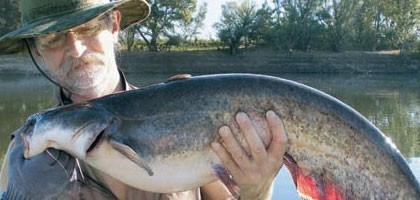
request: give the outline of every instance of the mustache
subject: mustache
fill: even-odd
[[[104,62],[104,57],[102,54],[94,52],[90,52],[85,54],[81,57],[79,58],[71,58],[69,59],[64,63],[60,66],[60,70],[58,72],[60,76],[65,75],[71,71],[78,68],[78,67],[83,65],[87,63],[92,64],[103,64]]]

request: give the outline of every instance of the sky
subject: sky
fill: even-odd
[[[205,2],[207,2],[207,12],[206,17],[204,21],[204,30],[201,30],[200,38],[216,38],[216,34],[214,29],[213,28],[213,24],[217,22],[220,18],[221,14],[221,5],[225,4],[229,0],[198,0],[198,6],[202,5]]]

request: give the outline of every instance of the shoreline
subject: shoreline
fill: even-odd
[[[401,56],[394,52],[354,52],[332,53],[319,52],[303,53],[299,52],[295,53],[288,53],[272,51],[255,50],[251,50],[237,55],[231,55],[218,51],[165,52],[124,52],[120,53],[117,59],[119,65],[125,73],[199,73],[203,74],[240,72],[249,73],[339,73],[361,74],[390,73],[420,73],[420,59],[413,59],[406,56]],[[40,74],[27,54],[13,54],[11,55],[0,55],[0,74]]]

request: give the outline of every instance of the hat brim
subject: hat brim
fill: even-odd
[[[82,9],[58,16],[52,16],[29,23],[14,31],[8,33],[0,38],[0,40],[11,40],[29,38],[70,29],[85,23],[93,19],[94,18],[103,14],[110,10],[115,8],[120,10],[122,14],[121,24],[120,25],[122,30],[134,24],[143,20],[150,14],[150,8],[148,3],[143,0],[123,0],[121,1],[115,1],[100,5]]]

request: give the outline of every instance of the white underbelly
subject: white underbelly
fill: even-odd
[[[85,161],[93,167],[128,185],[142,190],[160,193],[169,193],[187,190],[199,187],[217,179],[217,175],[214,171],[213,167],[221,162],[214,153],[210,150],[199,152],[192,152],[187,155],[166,156],[166,157],[159,156],[149,161],[145,160],[145,164],[151,169],[154,175],[149,175],[148,171],[138,165],[114,149],[109,143],[104,141],[94,150],[88,154]]]

